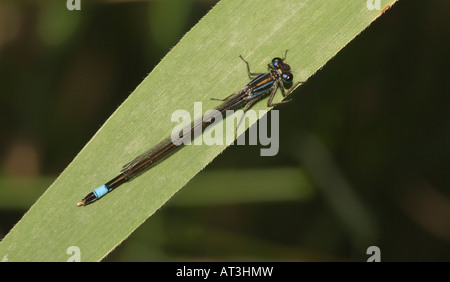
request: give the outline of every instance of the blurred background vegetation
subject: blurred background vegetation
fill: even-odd
[[[105,259],[109,261],[238,260],[242,261],[289,260],[302,261],[345,260],[365,261],[370,256],[365,253],[369,246],[379,246],[382,261],[450,261],[450,110],[450,91],[447,85],[449,60],[450,2],[443,0],[430,1],[400,0],[293,94],[295,98],[291,103],[280,107],[280,153],[273,157],[259,157],[259,146],[231,146]],[[6,234],[90,139],[105,121],[181,37],[213,7],[216,1],[81,1],[82,11],[67,11],[64,1],[0,1],[0,239]]]

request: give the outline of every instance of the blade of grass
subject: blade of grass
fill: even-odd
[[[84,195],[116,175],[122,165],[169,134],[174,125],[170,121],[171,114],[178,109],[193,109],[193,101],[202,101],[204,111],[217,105],[216,101],[211,101],[210,97],[223,98],[236,91],[248,82],[245,66],[237,55],[242,55],[250,62],[253,71],[264,71],[272,57],[283,56],[285,49],[289,49],[287,61],[292,67],[296,79],[305,80],[318,70],[342,48],[397,0],[381,0],[381,11],[368,9],[365,1],[343,0],[320,1],[316,0],[280,1],[267,0],[253,1],[221,1],[177,44],[107,121],[67,168],[31,208],[0,244],[0,258],[11,261],[65,261],[72,255],[66,252],[71,245],[79,247],[82,261],[99,261],[125,239],[175,193],[219,154],[227,146],[188,146],[151,170],[94,204],[83,208],[76,207],[75,203]],[[253,107],[254,110],[266,109],[264,100]]]

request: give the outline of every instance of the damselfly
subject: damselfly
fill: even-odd
[[[276,105],[289,102],[291,100],[285,100],[274,104],[273,99],[279,87],[284,98],[288,95],[302,82],[301,81],[292,86],[293,78],[289,65],[283,61],[286,59],[287,49],[284,58],[275,57],[268,65],[269,72],[265,73],[254,73],[250,71],[249,63],[241,56],[240,57],[246,64],[249,77],[256,77],[240,90],[224,99],[213,99],[223,101],[223,103],[216,107],[213,115],[200,118],[192,123],[182,136],[171,136],[163,140],[149,150],[140,155],[128,163],[124,165],[119,175],[90,193],[76,204],[79,206],[86,205],[91,203],[122,184],[130,180],[167,157],[182,147],[184,143],[187,139],[191,139],[198,130],[202,130],[212,123],[217,114],[222,114],[228,110],[234,110],[244,107],[244,112],[250,108],[255,103],[265,97],[270,93],[267,103],[268,108]],[[285,89],[284,85],[290,85],[289,91]]]

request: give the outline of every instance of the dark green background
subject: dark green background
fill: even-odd
[[[366,249],[373,245],[380,247],[382,261],[450,261],[450,149],[450,125],[448,77],[449,59],[450,3],[446,1],[400,0],[293,94],[294,102],[280,107],[280,153],[274,157],[259,157],[259,146],[232,146],[217,158],[198,177],[226,173],[228,169],[261,170],[280,168],[297,169],[307,175],[312,191],[303,197],[257,203],[241,201],[219,204],[183,205],[183,196],[202,183],[195,180],[182,190],[104,260],[110,261],[225,260],[367,260]],[[62,1],[29,2],[0,1],[0,239],[7,233],[52,181],[71,161],[109,116],[185,33],[213,7],[214,1],[180,1],[122,2],[118,1],[82,2],[82,11],[68,11]],[[247,184],[239,179],[229,178],[230,186],[246,188]],[[273,178],[273,190],[284,179]],[[353,221],[360,213],[365,222]]]

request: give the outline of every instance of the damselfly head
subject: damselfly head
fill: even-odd
[[[283,71],[284,72],[289,72],[291,68],[290,67],[288,64],[284,63],[283,59],[277,57],[272,60],[272,65],[275,69],[279,69]]]
[[[281,75],[283,82],[288,84],[292,82],[293,80],[293,76],[291,72],[290,71],[291,69],[289,65],[285,63],[284,62],[282,58],[277,57],[273,59],[272,60],[272,66],[273,68],[278,70],[278,71]]]

